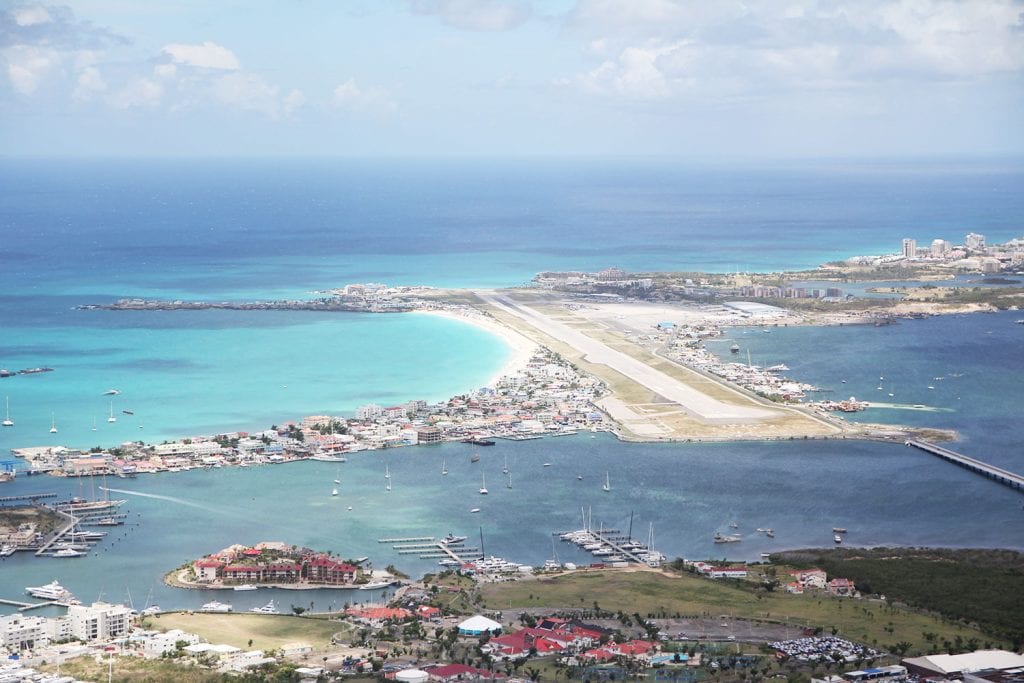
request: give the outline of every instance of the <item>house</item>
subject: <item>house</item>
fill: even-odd
[[[828,582],[827,586],[827,590],[829,594],[837,596],[851,596],[855,594],[856,590],[852,581],[844,578],[835,578]]]
[[[454,681],[464,680],[474,680],[497,678],[506,678],[505,674],[495,672],[493,673],[483,669],[479,669],[469,666],[461,664],[449,664],[423,668],[428,674],[428,680],[443,683],[450,683]]]
[[[825,571],[820,569],[814,569],[793,571],[789,574],[805,589],[810,588],[825,589],[827,581],[827,575]]]
[[[415,616],[425,620],[432,620],[440,617],[442,613],[439,608],[427,605],[420,605],[415,608],[414,612]]]
[[[723,578],[738,579],[747,577],[747,571],[745,567],[716,567],[708,567],[703,572],[712,579]]]
[[[196,561],[193,565],[196,575],[198,581],[206,582],[210,582],[214,581],[222,576],[222,571],[225,565],[222,561],[210,558],[207,558]]]

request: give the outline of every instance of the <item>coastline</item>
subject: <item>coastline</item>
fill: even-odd
[[[502,339],[508,347],[510,351],[508,358],[495,375],[488,379],[485,386],[495,386],[502,377],[512,375],[525,368],[532,357],[541,347],[519,332],[473,309],[473,314],[466,309],[461,310],[419,309],[409,313],[430,315],[468,324]]]

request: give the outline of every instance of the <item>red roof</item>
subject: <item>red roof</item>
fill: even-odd
[[[260,555],[262,551],[258,549],[254,548],[249,548],[242,552],[243,555],[252,556],[256,556]]]
[[[216,568],[224,566],[224,563],[221,561],[213,559],[203,559],[195,562],[195,566],[201,568]]]

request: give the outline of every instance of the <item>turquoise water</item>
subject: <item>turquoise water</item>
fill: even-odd
[[[370,402],[389,405],[413,399],[440,400],[484,384],[498,371],[510,351],[503,341],[471,325],[426,315],[216,311],[184,312],[68,311],[68,326],[55,325],[42,330],[22,324],[5,329],[6,364],[13,369],[34,365],[40,358],[59,358],[54,372],[0,379],[0,396],[10,396],[15,427],[0,430],[0,450],[28,446],[66,445],[75,447],[110,446],[133,440],[153,441],[239,430],[260,430],[311,414],[351,414],[357,406]],[[59,433],[49,434],[52,412]],[[119,396],[103,396],[108,389],[120,389]],[[107,423],[112,404],[117,423]]]

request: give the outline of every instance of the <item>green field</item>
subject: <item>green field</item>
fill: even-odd
[[[849,639],[886,648],[901,642],[909,643],[908,653],[930,652],[933,640],[926,640],[924,633],[936,634],[937,641],[971,640],[1003,645],[973,628],[944,621],[937,617],[893,607],[878,601],[833,598],[822,594],[792,595],[780,592],[766,592],[687,574],[677,575],[647,571],[602,571],[576,573],[548,579],[488,585],[483,588],[484,603],[488,608],[527,607],[593,609],[596,602],[602,610],[659,617],[668,616],[728,615],[734,618],[781,622],[822,629],[829,634],[834,628],[838,634]]]
[[[351,626],[344,623],[319,619],[280,615],[242,614],[227,613],[223,614],[174,612],[146,618],[147,626],[164,631],[174,629],[196,634],[211,643],[223,643],[247,650],[254,649],[268,650],[278,648],[288,643],[303,642],[312,645],[315,650],[328,647],[334,634],[341,632],[347,634]]]

